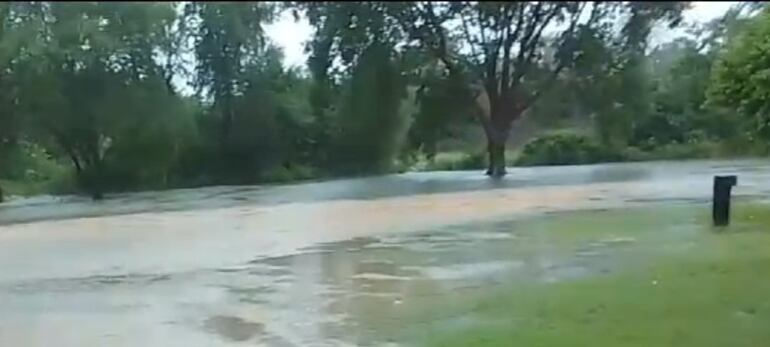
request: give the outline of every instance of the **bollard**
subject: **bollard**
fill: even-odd
[[[715,176],[714,179],[713,193],[712,212],[713,222],[715,226],[725,226],[729,224],[729,220],[731,192],[731,188],[737,184],[737,178],[734,174],[729,176]]]

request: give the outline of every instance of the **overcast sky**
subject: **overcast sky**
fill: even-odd
[[[308,55],[304,54],[304,44],[311,36],[313,32],[312,28],[306,20],[295,22],[293,17],[288,13],[284,13],[278,21],[266,27],[266,32],[269,37],[283,48],[284,54],[284,64],[287,66],[304,66]],[[692,8],[684,13],[685,21],[690,22],[698,21],[703,22],[710,20],[723,14],[734,2],[693,2]],[[654,44],[669,41],[678,36],[683,35],[683,30],[679,28],[675,30],[654,30],[652,39]]]

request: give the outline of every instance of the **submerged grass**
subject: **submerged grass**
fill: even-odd
[[[406,316],[415,322],[406,333],[411,344],[423,346],[641,346],[767,346],[770,341],[770,205],[739,202],[734,207],[733,223],[729,228],[717,229],[710,226],[708,209],[701,205],[648,209],[573,213],[535,220],[525,226],[537,234],[547,234],[552,246],[565,250],[588,239],[624,237],[634,241],[614,258],[622,264],[589,276],[553,282],[520,281],[473,293],[464,293],[416,304]]]

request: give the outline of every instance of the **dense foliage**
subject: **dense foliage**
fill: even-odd
[[[737,112],[735,116],[743,118],[746,123],[745,129],[748,135],[758,137],[764,140],[770,139],[770,53],[770,10],[769,6],[743,29],[716,62],[714,68],[713,79],[709,87],[709,97],[713,104],[726,107]]]
[[[590,137],[582,135],[570,133],[557,134],[547,134],[537,138],[529,142],[522,148],[521,153],[517,160],[516,164],[524,166],[545,165],[588,164],[601,162],[618,161],[622,158],[620,154],[608,147],[601,146],[600,144]]]
[[[0,186],[27,187],[9,194],[76,191],[98,197],[109,191],[294,180],[332,175],[368,174],[403,169],[462,169],[487,167],[488,175],[505,175],[506,145],[512,150],[509,137],[528,121],[536,126],[524,133],[529,139],[511,162],[523,165],[588,163],[611,160],[763,153],[770,134],[770,57],[770,14],[762,3],[739,3],[724,15],[706,24],[681,23],[686,2],[498,2],[409,2],[218,3],[0,2]],[[285,68],[281,50],[267,38],[264,27],[286,10],[306,19],[315,30],[307,45],[309,56],[306,68]],[[689,35],[658,46],[650,46],[652,29],[689,25]],[[564,127],[586,135],[550,132]]]

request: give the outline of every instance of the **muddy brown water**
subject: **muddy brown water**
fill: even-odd
[[[516,278],[534,281],[556,281],[607,269],[602,259],[611,245],[621,245],[628,240],[600,242],[567,257],[551,250],[549,239],[515,227],[518,219],[570,210],[607,209],[665,203],[705,204],[709,198],[714,174],[738,174],[738,185],[732,193],[739,199],[770,197],[770,164],[760,160],[665,162],[515,169],[502,181],[488,180],[478,172],[417,173],[268,187],[220,187],[118,195],[98,204],[78,197],[41,197],[0,204],[0,346],[210,346],[225,345],[304,346],[388,345],[387,332],[396,330],[411,301],[495,285]]]

